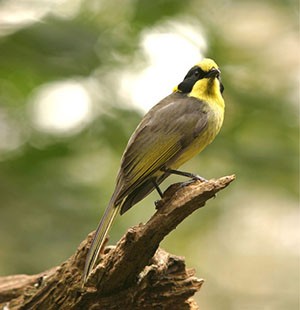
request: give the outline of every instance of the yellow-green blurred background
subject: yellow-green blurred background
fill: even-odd
[[[1,0],[0,5],[0,274],[37,273],[60,263],[69,257],[89,232],[95,229],[113,190],[120,157],[130,135],[147,109],[169,93],[175,85],[181,81],[188,69],[203,57],[211,57],[220,65],[225,88],[226,112],[224,125],[219,136],[202,154],[188,163],[182,168],[209,178],[235,173],[238,179],[203,208],[191,216],[166,238],[161,246],[169,252],[186,257],[188,267],[195,267],[198,276],[207,280],[196,298],[201,308],[209,310],[298,309],[299,273],[298,155],[299,47],[298,0],[239,1],[179,0],[114,0]],[[154,193],[123,216],[118,218],[111,232],[111,242],[115,243],[128,227],[146,221],[154,211],[153,202],[158,194]],[[164,190],[171,182],[182,181],[181,177],[173,177],[162,185]]]

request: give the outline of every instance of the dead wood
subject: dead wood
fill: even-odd
[[[199,181],[192,182],[183,186],[179,183],[170,186],[164,194],[164,198],[157,203],[157,210],[147,223],[130,228],[120,240],[115,247],[107,247],[101,257],[97,267],[91,275],[85,287],[82,287],[82,273],[86,255],[94,233],[90,234],[80,245],[75,254],[60,266],[36,275],[17,275],[0,278],[0,308],[7,309],[128,309],[199,309],[192,297],[201,287],[203,280],[196,277],[194,269],[186,269],[184,258],[170,254],[159,248],[160,242],[187,217],[196,210],[204,206],[207,200],[215,196],[217,192],[225,188],[236,178],[232,175],[203,183]]]

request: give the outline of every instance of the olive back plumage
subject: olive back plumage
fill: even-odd
[[[113,196],[117,205],[127,196],[148,179],[163,174],[160,170],[163,166],[172,166],[172,163],[184,150],[205,127],[207,123],[207,108],[205,103],[195,98],[189,98],[185,95],[180,93],[173,93],[164,99],[150,110],[145,116],[143,120],[134,133],[127,146],[123,154],[120,168],[117,179],[115,191]]]

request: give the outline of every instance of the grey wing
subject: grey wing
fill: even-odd
[[[148,112],[130,139],[122,158],[121,168],[118,175],[116,189],[114,193],[116,204],[120,203],[126,196],[135,191],[168,162],[177,157],[194,138],[201,133],[206,126],[207,122],[207,117],[205,111],[205,103],[195,98],[190,98],[186,96],[177,97],[173,101],[171,95],[161,102]],[[147,194],[153,189],[149,184]]]

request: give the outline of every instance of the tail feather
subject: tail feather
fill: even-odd
[[[83,285],[87,280],[89,276],[92,271],[97,259],[97,258],[105,240],[107,234],[112,224],[114,219],[118,212],[119,208],[119,206],[115,206],[113,202],[111,201],[106,210],[99,224],[97,229],[93,240],[87,256],[84,269],[83,281]]]

